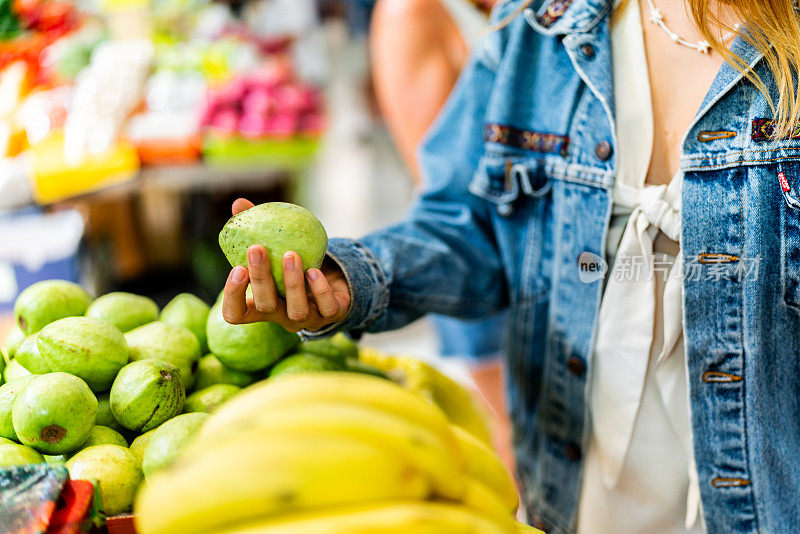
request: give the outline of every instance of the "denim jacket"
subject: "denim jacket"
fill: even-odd
[[[428,185],[403,222],[357,240],[331,239],[328,253],[344,270],[354,298],[349,315],[336,329],[373,332],[398,328],[430,311],[470,319],[509,309],[506,343],[510,409],[514,427],[519,480],[531,523],[556,534],[574,531],[582,476],[582,453],[590,435],[587,403],[595,333],[603,286],[603,262],[615,177],[615,104],[609,36],[610,0],[538,0],[505,27],[486,36],[419,153]],[[722,67],[682,144],[682,252],[685,266],[683,316],[694,449],[706,526],[710,533],[791,533],[800,526],[800,126],[788,138],[776,138],[768,100],[733,67]],[[772,89],[776,85],[759,53],[740,38],[732,46]],[[521,0],[512,0],[497,7],[493,20],[501,21],[519,7]]]

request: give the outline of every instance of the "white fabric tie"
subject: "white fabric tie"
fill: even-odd
[[[617,259],[602,301],[594,362],[595,386],[592,392],[592,414],[598,455],[601,461],[603,480],[607,487],[614,488],[619,478],[630,443],[644,388],[653,337],[655,306],[655,276],[663,276],[654,264],[653,245],[659,230],[675,242],[680,238],[681,222],[679,204],[681,177],[677,175],[668,186],[647,186],[642,189],[639,198],[640,202],[631,215],[618,250]],[[664,295],[664,307],[670,311],[664,314],[664,345],[658,360],[660,366],[672,352],[682,333],[681,316],[681,258],[677,257],[674,265],[670,264],[670,276],[666,284]],[[666,407],[670,407],[675,399],[668,393],[674,389],[668,378],[676,373],[663,373],[665,379],[661,389]],[[629,310],[630,313],[619,314],[620,310]]]

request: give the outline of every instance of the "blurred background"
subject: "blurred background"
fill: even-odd
[[[221,289],[230,267],[218,247],[217,234],[230,216],[231,201],[243,196],[257,203],[280,200],[303,204],[320,218],[331,236],[357,237],[400,219],[422,183],[412,152],[440,108],[485,26],[492,0],[377,0],[352,0],[0,0],[0,340],[13,324],[12,304],[21,290],[39,280],[58,278],[76,281],[96,295],[120,290],[146,295],[163,305],[179,292],[190,291],[211,303]],[[365,343],[387,351],[431,359],[465,382],[481,372],[461,359],[440,359],[440,354],[457,352],[463,334],[425,318],[401,331],[365,337]],[[483,330],[490,340],[488,352],[497,351],[497,327]],[[483,389],[496,407],[499,388]],[[490,382],[497,383],[496,367],[489,367]]]

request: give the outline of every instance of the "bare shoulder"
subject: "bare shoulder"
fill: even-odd
[[[416,26],[429,28],[441,21],[449,20],[449,13],[440,0],[378,0],[373,15],[373,24],[390,25],[395,26],[399,25],[403,27]]]

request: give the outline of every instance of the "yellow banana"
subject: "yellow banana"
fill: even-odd
[[[261,440],[267,442],[285,435],[300,433],[311,440],[325,440],[329,436],[343,436],[367,443],[398,456],[431,479],[436,496],[451,499],[460,499],[465,489],[465,478],[462,474],[460,449],[453,447],[427,428],[387,412],[378,411],[369,406],[348,404],[323,404],[306,402],[277,410],[265,411],[236,419],[224,421],[212,431],[203,428],[186,452],[188,456],[210,450],[233,440]]]
[[[326,403],[331,402],[347,403],[369,406],[388,412],[425,427],[436,433],[446,441],[452,442],[455,450],[455,442],[446,417],[442,411],[426,400],[385,379],[357,373],[338,372],[334,373],[310,373],[285,377],[277,381],[269,380],[246,389],[218,409],[203,425],[210,434],[218,428],[227,426],[226,420],[235,419],[268,410],[284,409],[295,404],[306,405],[310,402]]]
[[[509,519],[500,521],[488,518],[465,507],[448,503],[395,501],[348,508],[321,510],[317,512],[280,517],[233,528],[217,534],[515,534],[515,523]]]
[[[464,505],[494,519],[505,520],[512,519],[512,513],[508,510],[507,506],[496,493],[482,482],[472,478],[468,478],[464,495],[461,500]]]
[[[513,479],[496,453],[490,448],[471,434],[458,426],[452,425],[452,430],[458,441],[464,456],[466,472],[492,490],[505,505],[509,513],[514,512],[519,504],[518,494]]]
[[[451,422],[465,429],[486,444],[491,445],[491,435],[488,423],[489,419],[486,409],[473,394],[429,364],[414,358],[385,354],[367,347],[361,347],[359,353],[359,360],[384,372],[393,379],[408,389],[415,392],[428,399],[440,407]]]
[[[545,534],[543,531],[527,525],[523,523],[517,522],[516,525],[516,530],[517,534]]]
[[[323,440],[290,435],[273,437],[270,441],[232,441],[191,458],[184,456],[171,468],[163,471],[148,481],[138,496],[135,507],[139,534],[190,534],[208,531],[217,532],[222,526],[303,510],[391,499],[426,499],[432,492],[427,478],[395,454],[349,438],[329,436]]]

